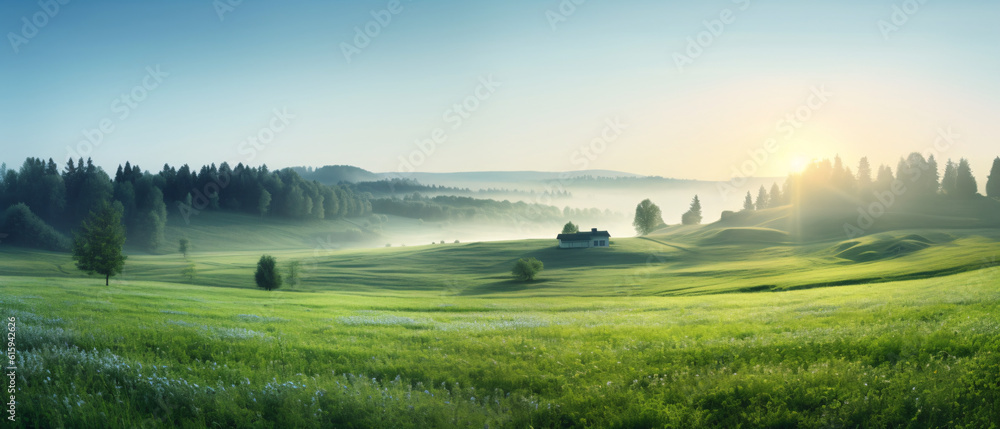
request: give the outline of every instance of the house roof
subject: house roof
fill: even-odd
[[[563,241],[585,241],[590,240],[594,237],[606,237],[610,238],[610,234],[606,231],[588,231],[571,234],[561,234],[557,235],[557,239]]]

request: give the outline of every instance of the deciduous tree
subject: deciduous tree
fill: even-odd
[[[634,218],[633,225],[639,235],[646,235],[648,234],[664,223],[662,219],[662,213],[660,208],[648,199],[645,199],[637,205]]]
[[[263,255],[258,262],[255,274],[255,279],[257,286],[268,291],[270,291],[281,287],[282,283],[282,277],[278,271],[276,259],[269,255]]]
[[[98,273],[105,276],[108,286],[110,277],[122,272],[127,257],[123,253],[123,248],[126,238],[126,234],[122,219],[123,209],[121,204],[117,202],[112,205],[105,203],[86,220],[82,223],[80,231],[75,238],[73,246],[73,258],[78,268],[90,274]]]

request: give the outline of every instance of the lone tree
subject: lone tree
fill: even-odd
[[[685,225],[695,225],[700,224],[702,220],[702,216],[700,200],[696,194],[692,201],[689,211],[688,211],[682,215],[682,223]]]
[[[517,261],[512,269],[512,273],[515,278],[520,281],[533,281],[536,275],[543,270],[544,267],[542,262],[533,257],[522,258]]]
[[[578,233],[579,229],[577,225],[576,225],[571,222],[567,222],[569,223],[565,224],[562,230],[562,234],[571,234]]]
[[[194,263],[189,263],[181,270],[181,274],[184,279],[190,283],[193,283],[196,273],[196,267]]]
[[[663,224],[661,209],[647,198],[637,205],[634,218],[633,225],[639,235],[647,235],[658,227]]]
[[[276,259],[269,255],[263,255],[258,262],[255,274],[255,279],[257,286],[268,291],[269,291],[279,288],[282,284],[282,278],[276,267]]]
[[[190,246],[190,241],[186,238],[183,238],[179,239],[179,252],[182,253],[182,254],[185,259],[187,258]]]
[[[127,257],[123,253],[123,247],[126,240],[126,234],[122,219],[124,209],[120,203],[116,202],[113,206],[105,203],[95,212],[91,212],[89,218],[82,223],[81,229],[74,239],[73,248],[73,258],[76,262],[76,266],[89,274],[97,273],[105,276],[107,287],[110,277],[122,272]]]
[[[296,260],[293,260],[288,263],[286,270],[287,283],[290,287],[294,287],[299,285],[300,281],[300,277],[299,273],[300,269],[300,261]]]
[[[993,162],[991,170],[987,181],[986,188],[987,196],[991,198],[1000,198],[1000,157],[996,157]]]

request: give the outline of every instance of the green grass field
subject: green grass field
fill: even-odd
[[[341,226],[331,223],[257,226],[253,217],[211,218],[199,226],[171,225],[167,238],[190,237],[196,250],[187,259],[197,265],[194,280],[186,283],[180,273],[188,262],[178,254],[130,254],[125,273],[103,287],[103,279],[81,276],[68,255],[0,246],[0,317],[17,317],[18,427],[810,427],[996,427],[1000,419],[1000,233],[995,229],[898,229],[851,240],[839,237],[800,243],[766,219],[736,226],[671,227],[645,238],[614,238],[610,249],[558,250],[553,239],[351,250],[315,238]],[[264,248],[282,264],[293,259],[302,262],[302,285],[267,293],[253,288],[253,269]],[[528,255],[544,261],[545,269],[534,283],[510,281],[512,262]]]

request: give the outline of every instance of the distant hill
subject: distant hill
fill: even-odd
[[[359,182],[380,180],[381,176],[361,168],[347,165],[336,165],[332,166],[325,166],[313,169],[312,167],[292,167],[300,176],[307,180],[313,180],[330,185],[342,182],[349,182],[354,183]]]
[[[584,170],[568,172],[511,171],[454,172],[450,173],[428,173],[424,172],[404,173],[380,173],[379,176],[383,178],[402,178],[413,179],[425,183],[441,184],[450,183],[463,183],[484,182],[503,183],[536,182],[556,180],[563,178],[575,178],[588,176],[612,178],[625,177],[645,177],[637,174],[608,170]]]
[[[516,183],[540,182],[570,178],[590,177],[595,178],[641,178],[647,176],[624,172],[608,170],[587,170],[567,172],[507,171],[461,172],[445,173],[428,173],[424,172],[408,173],[375,173],[358,167],[346,165],[335,165],[316,168],[308,167],[293,167],[292,169],[306,180],[315,180],[325,184],[336,184],[342,182],[359,183],[398,178],[417,181],[424,184],[437,184]]]

